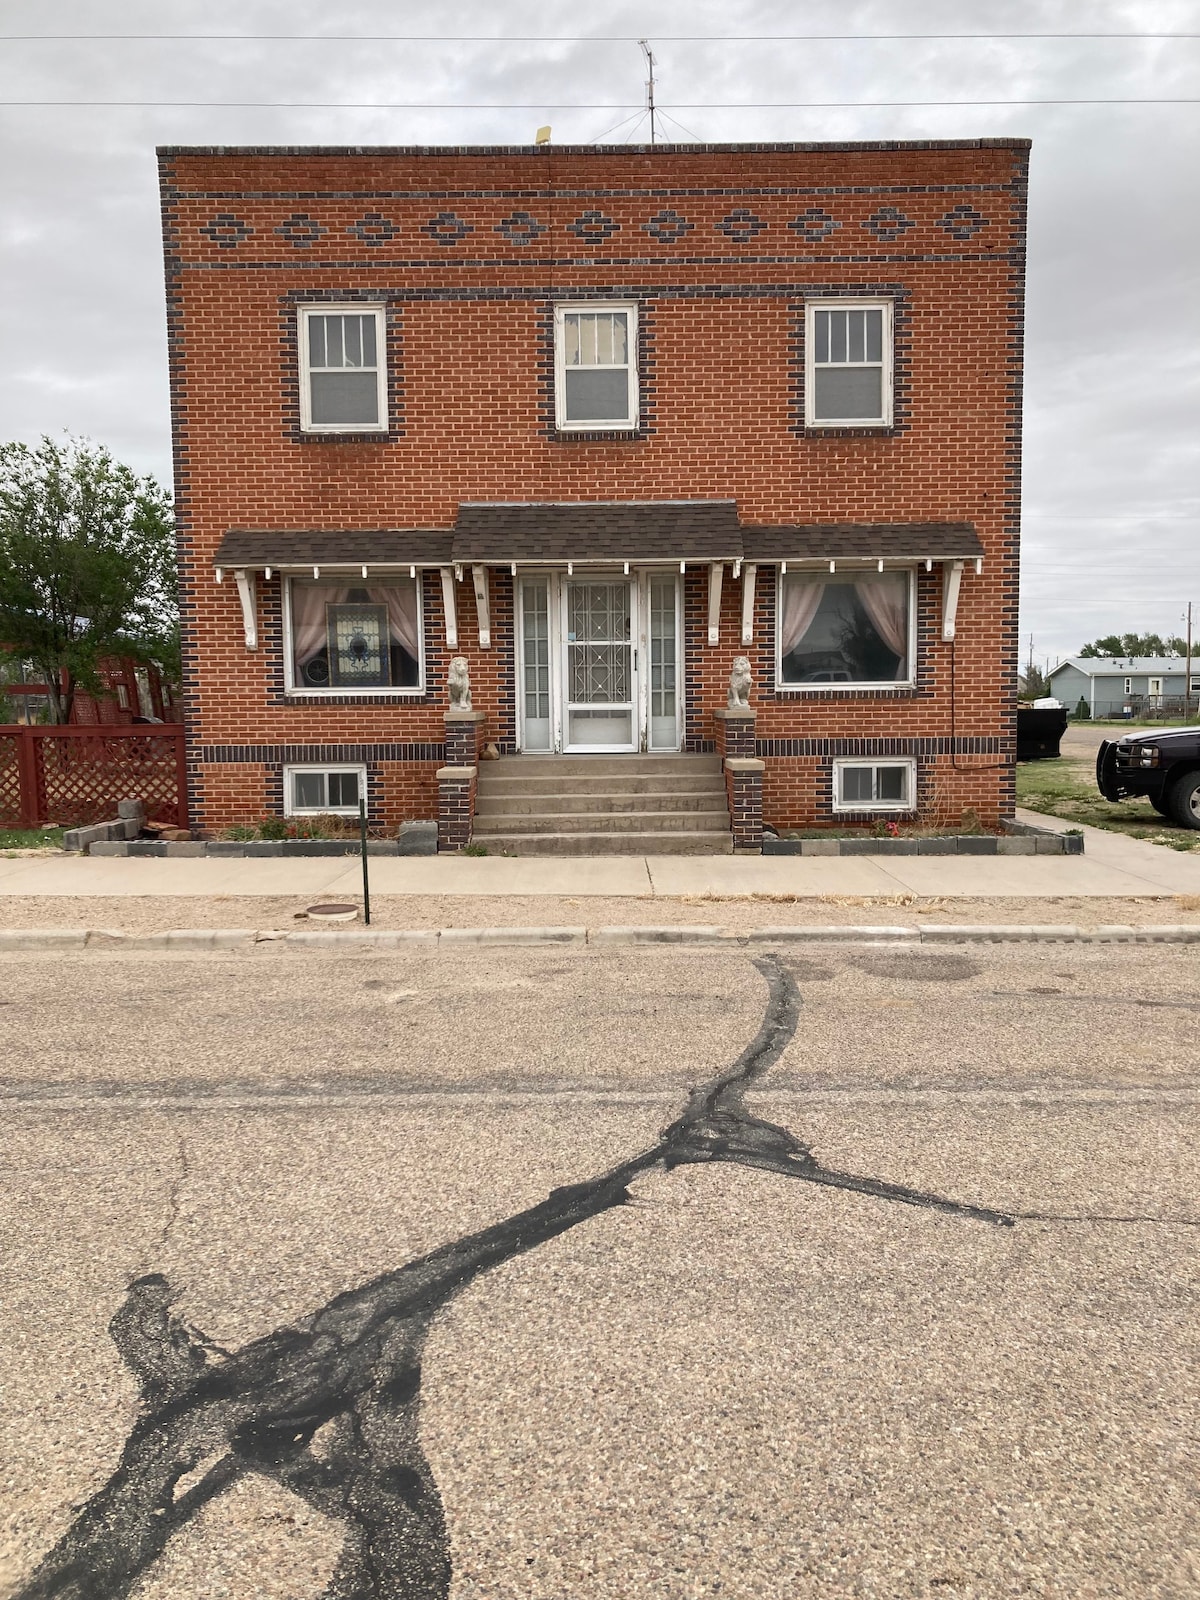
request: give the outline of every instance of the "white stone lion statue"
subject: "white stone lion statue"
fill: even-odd
[[[468,660],[460,655],[453,657],[449,665],[448,684],[451,709],[458,710],[472,710],[472,703]]]
[[[729,709],[748,709],[752,678],[749,658],[743,654],[734,659],[730,676],[727,702]]]

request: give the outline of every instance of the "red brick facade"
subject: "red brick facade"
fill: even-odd
[[[382,827],[437,814],[437,770],[444,765],[448,656],[469,658],[474,706],[488,715],[483,737],[509,752],[517,744],[514,581],[506,563],[489,567],[491,646],[479,648],[470,570],[456,584],[459,651],[447,651],[439,570],[421,572],[426,688],[419,697],[304,701],[284,689],[281,572],[256,576],[257,648],[248,650],[233,575],[214,581],[215,552],[227,530],[452,530],[461,503],[731,500],[748,528],[819,524],[971,524],[985,552],[963,569],[955,640],[942,639],[943,567],[916,562],[916,667],[903,688],[780,692],[775,683],[776,567],[758,565],[752,645],[742,646],[742,581],[725,567],[719,643],[708,644],[708,569],[692,562],[684,576],[686,749],[712,749],[734,657],[750,656],[765,819],[779,828],[831,822],[832,761],[841,755],[914,757],[919,810],[949,822],[969,808],[988,824],[1013,810],[1026,141],[999,140],[937,144],[436,150],[164,150],[161,155],[192,819],[209,830],[282,809],[282,768],[291,761],[364,762],[373,821]],[[362,301],[386,306],[389,428],[383,435],[308,436],[300,432],[297,305]],[[890,426],[816,429],[804,426],[804,305],[830,296],[879,296],[894,309],[894,412]],[[554,429],[554,304],[593,297],[638,304],[641,417],[632,433],[563,434]]]

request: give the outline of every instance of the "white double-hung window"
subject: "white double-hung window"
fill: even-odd
[[[582,305],[558,305],[555,310],[556,425],[560,430],[633,429],[638,423],[637,338],[637,307],[631,303],[590,303]]]
[[[806,425],[811,426],[890,426],[893,413],[893,379],[892,372],[893,310],[891,301],[840,301],[810,302],[806,307]]]
[[[388,429],[385,348],[385,312],[383,307],[338,306],[308,306],[299,308],[300,388],[301,429],[313,432],[384,432]]]
[[[842,760],[834,761],[834,785],[833,808],[835,812],[880,812],[913,810],[915,805],[916,769],[915,759],[903,758],[879,763]]]

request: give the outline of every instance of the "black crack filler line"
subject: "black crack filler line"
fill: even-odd
[[[698,1163],[725,1162],[1007,1227],[1013,1216],[877,1180],[824,1168],[789,1131],[753,1116],[744,1106],[744,1093],[777,1063],[796,1030],[801,1004],[795,980],[775,956],[753,961],[769,987],[769,999],[760,1032],[732,1066],[690,1094],[684,1110],[651,1147],[599,1176],[555,1189],[540,1203],[338,1295],[312,1314],[233,1351],[222,1350],[172,1312],[173,1290],[160,1273],[135,1279],[110,1325],[111,1338],[141,1386],[142,1407],[111,1478],[79,1511],[68,1531],[38,1566],[16,1600],[121,1600],[200,1508],[247,1474],[262,1474],[345,1526],[345,1543],[322,1600],[446,1600],[452,1583],[449,1543],[442,1502],[419,1436],[422,1350],[435,1315],[481,1275],[631,1200],[628,1185],[642,1173]]]

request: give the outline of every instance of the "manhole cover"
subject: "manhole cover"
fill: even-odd
[[[359,909],[356,905],[344,903],[327,903],[308,907],[306,914],[310,919],[317,920],[341,922],[355,920],[359,914]]]

